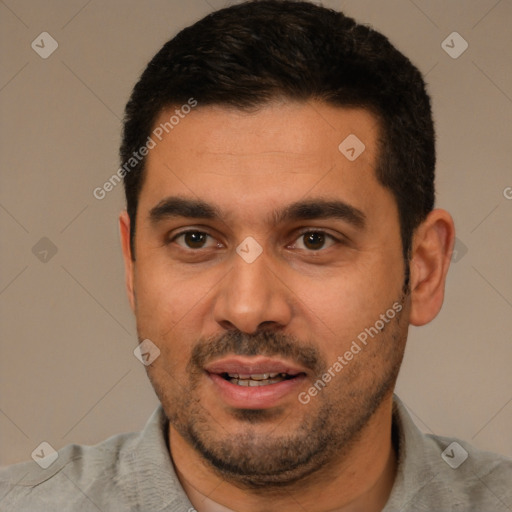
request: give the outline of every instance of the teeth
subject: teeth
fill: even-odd
[[[243,379],[245,380],[250,379],[259,381],[268,379],[272,379],[278,376],[284,377],[288,376],[284,373],[274,373],[252,374],[244,374],[232,373],[228,373],[228,376],[233,379]]]
[[[278,383],[288,378],[292,378],[293,376],[283,373],[272,373],[253,374],[249,374],[227,373],[223,375],[227,377],[227,380],[233,384],[246,387],[254,387]]]
[[[229,381],[233,384],[246,387],[250,387],[263,386],[281,382],[286,379],[283,377],[278,377],[276,378],[268,378],[263,380],[245,379],[230,378]]]
[[[269,378],[269,374],[267,373],[263,373],[265,374],[251,374],[251,376],[250,376],[252,380],[260,381],[261,380],[265,380]]]

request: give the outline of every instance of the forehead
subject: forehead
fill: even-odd
[[[199,106],[179,119],[173,113],[180,107],[166,110],[160,113],[155,122],[155,128],[160,126],[165,128],[162,137],[164,144],[159,144],[160,148],[178,145],[184,150],[191,150],[198,154],[231,155],[249,155],[251,148],[255,152],[268,152],[287,153],[289,157],[315,154],[320,150],[324,151],[337,150],[341,136],[358,135],[367,143],[370,154],[378,128],[377,118],[370,111],[359,108],[336,107],[317,101],[298,102],[284,101],[277,101],[248,112],[230,107],[218,106]],[[172,117],[175,124],[165,129],[166,124]],[[367,160],[370,155],[366,153],[362,160]]]
[[[301,198],[336,195],[363,206],[369,197],[387,192],[375,179],[379,133],[377,118],[367,110],[342,108],[311,101],[298,103],[288,102],[270,104],[251,112],[217,106],[197,107],[171,126],[168,122],[176,108],[162,112],[155,124],[155,128],[168,126],[159,140],[153,136],[157,145],[147,155],[146,174],[140,200],[140,209],[152,209],[164,196],[179,195],[204,199],[226,209],[245,206],[245,210],[263,205],[276,206],[296,201]]]

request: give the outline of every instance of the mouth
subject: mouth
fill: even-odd
[[[209,364],[204,368],[209,379],[212,384],[215,395],[228,406],[246,409],[267,408],[279,405],[285,399],[293,395],[303,384],[306,378],[306,370],[288,361],[260,356],[247,357],[233,356]]]

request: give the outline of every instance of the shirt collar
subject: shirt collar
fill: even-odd
[[[153,413],[137,440],[133,449],[127,453],[126,463],[128,472],[136,474],[137,489],[142,510],[149,510],[157,512],[164,511],[190,511],[194,510],[177,477],[167,445],[168,421],[161,404]]]
[[[396,449],[398,453],[398,460],[396,477],[387,503],[382,512],[389,512],[403,509],[419,490],[430,482],[437,475],[433,469],[434,465],[430,459],[432,455],[427,449],[424,435],[414,423],[405,406],[398,397],[394,394],[393,401],[392,426]]]

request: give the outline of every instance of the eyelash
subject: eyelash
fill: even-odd
[[[330,239],[332,241],[336,244],[344,244],[344,241],[337,238],[325,231],[320,229],[313,229],[309,228],[297,234],[296,240],[305,235],[311,233],[320,234],[324,235],[326,239]],[[166,243],[167,246],[174,242],[180,237],[190,233],[206,234],[208,237],[215,238],[206,232],[194,229],[190,229],[176,234],[170,239]],[[195,249],[189,248],[185,248],[181,246],[179,247],[186,251],[194,252],[198,252],[205,249],[203,248]],[[307,252],[317,253],[327,249],[322,248],[317,250],[310,250]]]

